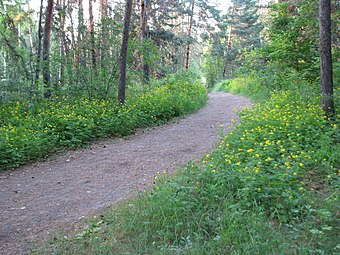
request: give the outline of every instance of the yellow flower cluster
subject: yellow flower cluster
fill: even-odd
[[[259,105],[241,112],[241,122],[234,131],[225,136],[218,147],[216,154],[208,157],[202,162],[207,166],[215,173],[231,170],[235,170],[244,174],[244,179],[251,183],[254,182],[254,190],[265,192],[265,187],[281,187],[284,191],[287,185],[297,192],[306,192],[308,186],[305,182],[306,172],[312,167],[316,167],[319,161],[315,158],[316,152],[314,142],[319,139],[320,132],[325,129],[326,125],[321,108],[315,103],[303,101],[300,96],[290,92],[280,92],[278,93],[273,93],[270,102],[265,106]],[[287,192],[283,191],[287,198],[293,199],[295,196],[291,191]],[[337,127],[333,123],[332,128]],[[325,178],[331,178],[330,174]],[[260,181],[261,186],[257,185]]]

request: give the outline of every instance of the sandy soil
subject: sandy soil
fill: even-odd
[[[232,119],[238,120],[235,110],[251,104],[248,99],[239,96],[218,92],[210,94],[207,106],[198,112],[163,126],[141,131],[127,139],[118,139],[111,141],[99,142],[84,150],[72,151],[55,156],[43,162],[37,162],[8,173],[0,173],[0,254],[7,255],[27,254],[31,246],[46,239],[50,234],[64,226],[69,226],[100,209],[106,207],[132,195],[151,184],[156,172],[166,170],[170,172],[175,170],[178,165],[197,159],[210,151],[217,142],[220,125],[224,125],[226,131],[232,124]]]

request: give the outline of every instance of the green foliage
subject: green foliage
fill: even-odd
[[[203,67],[203,71],[206,78],[207,84],[208,82],[209,87],[213,87],[216,83],[222,79],[223,70],[224,66],[224,58],[220,56],[212,55],[211,53],[207,53],[204,59]]]
[[[229,13],[223,16],[218,20],[217,29],[210,32],[209,49],[204,53],[203,71],[208,83],[211,88],[218,82],[226,78],[234,78],[238,68],[243,65],[243,61],[242,56],[253,49],[260,47],[261,43],[260,34],[263,29],[263,25],[258,13],[257,1],[239,1],[235,0],[232,7],[230,7]]]
[[[130,72],[131,72],[136,76],[135,79],[138,80],[142,80],[143,78],[143,73],[141,70],[141,63],[143,63],[135,60],[141,60],[142,57],[144,62],[148,65],[151,70],[155,70],[159,67],[155,64],[158,63],[161,57],[161,55],[158,48],[151,39],[145,39],[144,41],[136,40],[129,40],[128,62],[133,64],[134,68],[130,67]]]
[[[312,80],[316,79],[318,71],[318,52],[317,39],[319,34],[318,29],[317,17],[318,17],[317,3],[315,1],[305,2],[299,2],[290,3],[282,2],[271,5],[271,15],[268,32],[269,42],[258,52],[265,60],[274,63],[282,68],[291,68],[300,72],[304,77]]]
[[[14,0],[12,1],[7,1],[1,2],[0,9],[0,85],[0,99],[9,97],[11,93],[23,92],[29,90],[29,86],[32,81],[29,71],[29,63],[31,56],[31,52],[25,47],[30,43],[27,37],[22,36],[25,32],[32,24],[31,13],[27,12],[25,8],[20,0]]]
[[[263,29],[263,25],[259,19],[260,15],[258,13],[258,1],[256,0],[245,1],[241,0],[232,0],[233,5],[230,9],[230,13],[226,15],[227,22],[230,27],[231,25],[232,45],[232,51],[239,51],[250,50],[256,48],[260,46],[260,33]]]
[[[289,90],[306,96],[306,98],[313,97],[319,93],[319,86],[312,82],[308,81],[298,72],[292,68],[281,68],[274,64],[267,64],[267,65],[256,71],[241,75],[234,79],[222,81],[215,86],[214,90],[219,91],[227,91],[234,93],[253,97],[251,98],[257,102],[261,102],[265,101],[269,98],[272,91],[283,90]]]
[[[226,79],[222,81],[221,81],[214,86],[212,90],[212,91],[216,92],[217,91],[228,91],[229,84],[234,80],[232,79]]]
[[[163,123],[174,117],[193,112],[201,107],[207,99],[206,90],[202,84],[192,79],[193,75],[182,73],[165,79],[160,85],[156,86],[148,91],[130,99],[125,105],[119,106],[115,100],[73,100],[59,99],[54,102],[46,101],[32,103],[15,102],[11,104],[0,104],[0,165],[1,169],[7,169],[18,166],[34,159],[41,158],[58,149],[78,147],[88,143],[92,139],[99,137],[114,136],[124,136],[132,134],[136,128]]]

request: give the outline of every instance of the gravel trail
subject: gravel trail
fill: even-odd
[[[166,170],[170,172],[175,171],[179,164],[184,164],[190,160],[195,160],[211,150],[218,140],[218,133],[222,124],[227,132],[233,121],[238,119],[235,109],[240,109],[251,104],[249,99],[243,97],[221,92],[209,93],[209,99],[206,106],[198,112],[163,126],[141,131],[127,139],[117,139],[112,141],[98,142],[83,150],[71,151],[52,157],[45,161],[27,165],[11,172],[0,173],[0,255],[14,255],[27,254],[31,245],[41,242],[53,232],[64,226],[68,226],[97,211],[135,194],[137,190],[142,190],[151,184],[156,172]]]

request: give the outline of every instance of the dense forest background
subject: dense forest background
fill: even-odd
[[[120,71],[119,67],[125,7],[125,1],[107,1],[103,0],[99,2],[89,1],[63,1],[42,1],[38,14],[30,6],[28,1],[1,1],[1,74],[2,78],[1,85],[2,100],[9,100],[14,97],[30,99],[43,97],[58,96],[97,98],[104,98],[114,96],[117,92],[117,87]],[[199,63],[202,56],[201,47],[203,40],[199,38],[204,31],[208,31],[210,22],[216,23],[220,16],[218,11],[206,1],[134,1],[132,8],[131,25],[127,58],[128,72],[127,80],[129,85],[143,85],[149,83],[150,77],[160,78],[170,73],[174,73],[183,68],[188,68],[190,63]]]
[[[193,67],[202,69],[207,82],[211,87],[220,80],[234,77],[241,72],[264,72],[263,68],[282,70],[297,70],[308,80],[315,81],[319,76],[319,66],[318,49],[319,42],[318,1],[295,0],[263,3],[253,0],[248,1],[232,0],[228,10],[219,10],[212,1],[204,0],[159,1],[149,0],[132,1],[132,13],[127,58],[127,86],[144,86],[154,78],[158,79],[182,69]],[[91,0],[75,0],[41,1],[39,10],[34,10],[28,1],[21,0],[9,1],[0,2],[0,71],[1,81],[0,86],[1,102],[12,100],[37,100],[43,97],[64,97],[101,98],[116,97],[120,70],[120,53],[122,40],[125,6],[125,1]],[[339,66],[339,1],[332,1],[332,46],[335,69]]]

